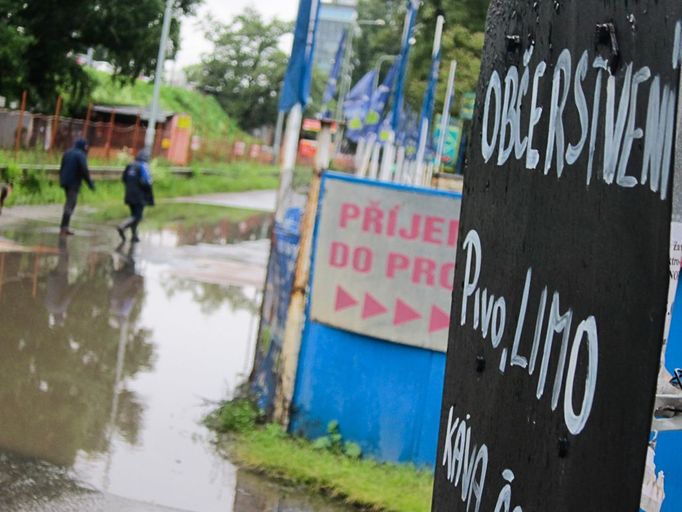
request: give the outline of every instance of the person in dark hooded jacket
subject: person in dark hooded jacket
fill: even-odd
[[[78,139],[73,147],[65,152],[61,160],[60,173],[60,185],[64,190],[66,198],[61,223],[61,229],[60,233],[62,236],[74,234],[69,229],[70,220],[75,210],[79,194],[83,180],[87,183],[90,189],[94,191],[95,187],[90,177],[87,160],[88,142],[84,139]]]
[[[148,150],[144,149],[138,153],[134,162],[128,164],[123,173],[122,178],[125,188],[125,203],[129,206],[131,215],[120,224],[116,228],[122,240],[125,241],[125,233],[126,229],[131,228],[132,242],[139,242],[139,237],[137,232],[138,226],[143,217],[144,208],[147,206],[154,206],[154,200],[151,175],[148,162],[150,157]]]

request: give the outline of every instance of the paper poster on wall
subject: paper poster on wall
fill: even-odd
[[[342,329],[376,338],[443,352],[446,348],[459,221],[460,199],[458,195],[420,189],[412,189],[356,179],[330,173],[325,177],[320,205],[315,254],[311,312],[312,320]]]

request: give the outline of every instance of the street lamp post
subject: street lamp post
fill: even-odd
[[[162,30],[157,59],[151,111],[145,136],[145,149],[151,153],[155,137],[157,119],[159,118],[159,106],[160,88],[163,81],[163,76],[172,14],[173,0],[166,0],[166,4],[163,21]]]

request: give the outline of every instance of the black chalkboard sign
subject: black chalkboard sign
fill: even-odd
[[[433,506],[436,511],[570,511],[634,512],[638,511],[666,311],[674,139],[682,42],[682,3],[678,0],[621,1],[585,0],[493,0],[489,12],[483,61],[466,170]]]

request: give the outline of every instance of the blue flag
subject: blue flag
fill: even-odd
[[[378,132],[380,128],[380,124],[383,114],[385,108],[389,98],[397,72],[397,61],[390,69],[385,77],[383,82],[374,92],[371,99],[368,113],[365,119],[365,123],[364,131],[365,135]]]
[[[392,129],[395,133],[399,128],[401,113],[403,106],[404,87],[409,57],[410,46],[410,41],[413,35],[419,4],[419,0],[408,0],[408,9],[402,41],[402,45],[398,62],[397,80],[391,120]]]
[[[347,121],[346,136],[355,143],[363,135],[364,121],[368,113],[376,75],[376,71],[372,70],[363,76],[351,90],[346,97],[343,107],[344,117]]]
[[[323,117],[327,114],[326,109],[327,105],[335,96],[337,89],[338,80],[341,70],[348,33],[348,31],[344,30],[341,37],[332,68],[331,68],[327,83],[322,100],[323,110],[322,108]]]
[[[279,111],[288,112],[295,104],[299,103],[304,106],[308,103],[310,95],[313,62],[319,14],[320,0],[299,0],[299,9],[294,34],[294,41],[280,98]]]
[[[439,74],[441,54],[439,50],[433,57],[428,79],[427,87],[424,95],[420,119],[420,128],[423,124],[426,120],[430,129],[434,110],[436,90]],[[431,139],[427,132],[425,136],[427,141],[427,151],[431,150]]]

